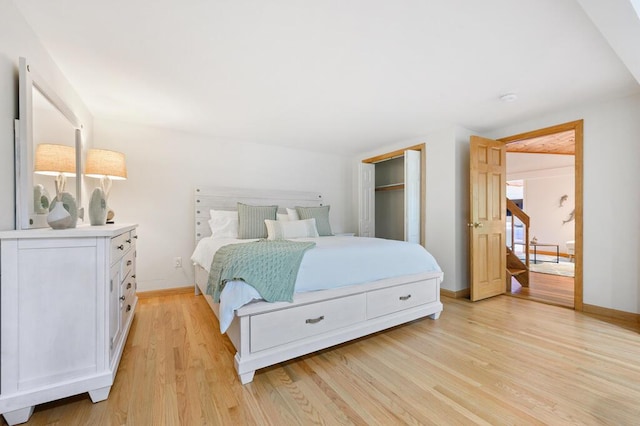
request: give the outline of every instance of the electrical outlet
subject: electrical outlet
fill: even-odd
[[[175,257],[174,260],[174,267],[177,268],[181,268],[182,266],[182,258],[180,257]]]

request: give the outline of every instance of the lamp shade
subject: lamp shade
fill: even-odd
[[[40,144],[36,146],[34,172],[39,174],[57,176],[61,174],[68,176],[75,176],[76,172],[75,165],[76,165],[75,148],[67,145],[49,144]]]
[[[114,180],[125,180],[127,177],[125,158],[124,154],[119,152],[109,150],[97,149],[88,149],[85,168],[85,175],[90,177],[99,178],[108,177]]]

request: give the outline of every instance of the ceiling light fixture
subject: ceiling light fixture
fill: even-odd
[[[499,97],[500,101],[505,102],[512,102],[517,100],[517,95],[514,93],[506,93],[508,94],[504,94]]]

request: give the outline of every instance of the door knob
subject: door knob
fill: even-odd
[[[468,225],[469,227],[478,228],[482,228],[483,226],[483,224],[479,222],[475,222],[473,223],[469,223]]]

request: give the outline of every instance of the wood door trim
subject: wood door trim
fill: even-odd
[[[362,163],[376,163],[398,157],[403,156],[405,151],[410,150],[420,151],[421,165],[420,176],[421,174],[420,203],[420,244],[424,247],[426,247],[426,240],[425,236],[426,224],[426,143],[415,145],[383,154],[372,157],[362,160]]]
[[[405,151],[412,150],[421,151],[424,156],[425,144],[416,145],[379,155],[362,160],[363,163],[377,163],[383,161],[392,159],[398,157],[403,156]]]
[[[583,143],[584,133],[583,129],[585,121],[581,119],[552,126],[528,132],[518,134],[502,138],[496,139],[507,144],[511,142],[572,130],[575,132],[575,195],[576,199],[575,214],[575,266],[574,289],[574,309],[577,311],[584,311],[583,296],[583,204],[584,190],[583,186],[584,178]]]

